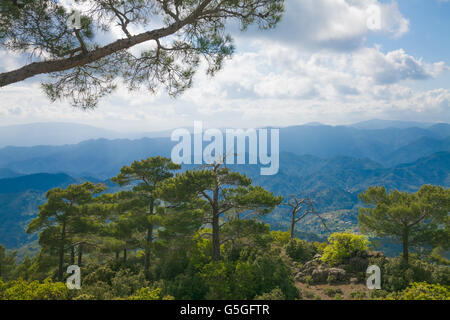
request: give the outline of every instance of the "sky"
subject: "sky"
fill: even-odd
[[[371,119],[401,120],[431,122],[450,122],[450,0],[286,0],[286,13],[277,29],[265,31],[252,28],[243,34],[231,26],[229,30],[235,40],[236,52],[215,77],[211,78],[200,70],[194,80],[194,86],[177,99],[169,98],[165,92],[154,94],[144,90],[130,93],[121,84],[115,93],[101,101],[95,110],[85,111],[73,108],[65,101],[50,102],[40,88],[38,77],[0,89],[0,126],[38,122],[70,122],[87,124],[119,131],[155,131],[192,126],[195,121],[203,121],[207,127],[226,128],[252,128],[266,126],[282,127],[314,122],[336,125],[353,123]],[[19,68],[24,59],[0,50],[0,72]]]

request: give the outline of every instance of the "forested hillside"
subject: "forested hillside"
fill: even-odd
[[[245,175],[218,163],[185,171],[168,158],[152,157],[124,166],[116,176],[111,178],[110,184],[75,181],[66,175],[41,175],[47,179],[46,188],[52,183],[66,185],[53,188],[35,201],[41,203],[36,215],[14,223],[24,227],[27,235],[37,235],[39,239],[38,253],[33,257],[28,256],[18,265],[16,259],[17,253],[0,248],[0,299],[59,299],[90,300],[117,299],[140,300],[197,299],[283,300],[302,299],[426,299],[441,300],[449,298],[450,271],[445,254],[448,249],[450,198],[449,188],[429,185],[420,186],[418,191],[409,193],[377,186],[368,187],[357,195],[360,206],[357,222],[359,234],[355,232],[356,224],[332,221],[333,214],[320,211],[315,199],[330,198],[320,183],[315,194],[282,195],[268,190]],[[374,236],[381,239],[392,239],[401,245],[401,254],[391,258],[380,252],[374,252]],[[380,168],[372,162],[337,158],[334,172]],[[370,291],[364,285],[368,265],[375,265],[384,273],[378,289]],[[39,192],[34,175],[1,180],[0,186],[10,183],[16,193],[21,190],[29,196],[22,183],[27,180]],[[75,265],[82,269],[82,283],[72,284],[76,290],[70,290],[62,283],[67,277],[66,267]],[[447,160],[448,155],[440,154],[414,164],[391,169],[393,173],[406,168],[424,168]],[[320,239],[320,232],[312,232],[320,241],[303,241],[298,238],[298,231],[307,228],[314,229],[320,224],[329,234]],[[317,172],[330,169],[330,160],[315,160]],[[286,231],[279,230],[263,221],[271,221]],[[332,228],[347,226],[345,232],[337,232]]]

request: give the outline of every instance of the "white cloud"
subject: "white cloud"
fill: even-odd
[[[382,15],[380,31],[396,38],[408,31],[409,23],[400,13],[395,2],[387,3],[371,0],[288,0],[285,20],[279,28],[266,34],[250,32],[247,38],[240,38],[240,45],[246,50],[238,52],[231,61],[227,61],[223,70],[213,79],[200,73],[196,77],[194,87],[177,100],[170,99],[163,92],[155,96],[145,91],[130,93],[122,86],[111,96],[103,100],[95,111],[84,112],[70,107],[66,102],[49,103],[34,79],[0,89],[0,125],[4,124],[43,121],[67,121],[84,123],[115,129],[151,131],[184,126],[191,126],[194,120],[204,120],[207,125],[217,127],[252,127],[268,125],[285,126],[314,121],[336,124],[375,118],[436,121],[450,121],[450,90],[444,89],[420,90],[410,84],[441,76],[450,69],[442,62],[431,62],[409,55],[403,48],[384,53],[380,47],[367,48],[364,43],[365,36],[374,31],[367,27],[368,6],[380,5]]]
[[[379,32],[398,37],[406,33],[409,29],[409,22],[400,12],[396,2],[384,3],[377,0],[291,0],[286,2],[286,12],[281,23],[275,30],[264,33],[253,31],[244,36],[258,37],[264,39],[269,38],[273,41],[282,42],[290,46],[300,47],[304,50],[318,51],[322,49],[348,52],[363,47],[367,35],[375,32]],[[372,28],[370,23],[374,18],[378,28]],[[376,8],[377,16],[373,14],[372,8]]]
[[[358,73],[372,77],[375,82],[382,84],[392,84],[404,80],[424,80],[429,78],[433,78],[438,76],[448,69],[444,62],[430,63],[426,63],[422,60],[409,55],[402,49],[389,52],[385,54],[381,52],[379,48],[365,48],[355,53],[353,65],[355,69]]]

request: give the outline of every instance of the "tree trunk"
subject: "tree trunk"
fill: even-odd
[[[409,259],[409,231],[407,230],[405,230],[403,234],[402,244],[403,246],[403,261],[406,263],[408,263]]]
[[[220,249],[220,245],[219,226],[219,216],[217,213],[213,213],[212,230],[213,228],[213,241],[212,246],[213,244],[213,249],[212,260],[215,261],[219,261],[221,256]]]
[[[58,276],[58,281],[62,282],[63,280],[63,273],[64,253],[64,247],[66,228],[66,223],[64,220],[61,233],[61,241],[59,251],[59,257]]]
[[[147,281],[148,280],[149,282],[150,278],[150,273],[149,271],[150,267],[150,263],[151,247],[152,241],[153,225],[150,225],[147,231],[146,246],[145,262],[144,269],[144,273]]]
[[[151,248],[153,233],[153,224],[150,224],[147,231],[146,242],[145,259],[144,270],[144,274],[145,276],[147,281],[150,281],[150,271],[149,273],[150,266],[150,262]],[[153,215],[154,208],[154,204],[153,199],[150,203],[150,215]]]
[[[78,246],[78,266],[81,266],[82,264],[82,257],[83,251],[82,253],[83,248],[83,244],[81,242]]]
[[[119,260],[120,256],[119,258],[120,252],[118,251],[117,250],[115,254],[116,260]]]
[[[75,263],[75,248],[73,245],[71,248],[71,265],[74,265]]]
[[[220,236],[219,234],[220,230],[219,219],[220,219],[219,206],[218,201],[219,203],[219,191],[217,187],[214,191],[212,209],[212,234],[213,232],[212,239],[212,244],[213,248],[212,259],[214,261],[219,261],[221,257],[220,248]]]
[[[124,257],[123,255],[123,261],[126,262],[127,260],[127,250],[125,247],[123,250]]]
[[[296,222],[295,220],[296,216],[294,212],[293,211],[292,216],[290,232],[290,238],[293,239],[294,239],[295,235],[295,228]]]

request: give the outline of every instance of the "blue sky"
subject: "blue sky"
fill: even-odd
[[[400,11],[410,22],[410,28],[408,33],[401,37],[396,39],[380,36],[374,36],[372,35],[368,37],[368,43],[379,43],[387,50],[394,50],[400,47],[405,49],[409,53],[414,56],[423,57],[433,61],[444,61],[450,65],[450,1],[426,0],[397,0],[398,6]]]
[[[96,110],[86,112],[74,109],[65,101],[50,103],[40,89],[36,78],[0,90],[0,125],[36,122],[62,121],[84,123],[124,131],[153,131],[192,125],[194,121],[204,121],[208,127],[236,127],[285,126],[313,122],[333,124],[345,124],[374,118],[434,122],[450,122],[450,0],[287,0],[285,17],[277,29],[263,32],[252,29],[242,35],[231,26],[230,30],[236,41],[237,51],[233,58],[215,78],[210,79],[200,71],[196,77],[194,87],[175,101],[162,92],[153,95],[144,90],[130,94],[119,82],[117,92],[101,101]],[[20,66],[22,59],[0,50],[0,70],[10,70]],[[379,28],[375,30],[368,27],[369,9],[375,6],[381,14]],[[119,37],[121,30],[112,30]]]

